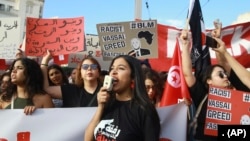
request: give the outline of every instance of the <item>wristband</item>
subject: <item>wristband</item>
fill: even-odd
[[[39,65],[48,66],[48,64],[47,64],[41,64]]]

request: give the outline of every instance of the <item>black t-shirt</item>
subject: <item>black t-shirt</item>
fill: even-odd
[[[94,93],[92,94],[88,93],[85,89],[79,87],[73,84],[70,84],[66,85],[62,85],[61,87],[63,103],[63,107],[93,107],[97,106],[97,94],[101,87],[101,85],[99,84],[96,89]]]
[[[157,126],[157,122],[156,124],[149,115],[147,115],[145,111],[136,104],[132,104],[131,101],[115,101],[115,103],[110,108],[106,109],[103,115],[101,120],[95,129],[94,133],[96,141],[104,141],[102,140],[109,141],[159,141],[159,131],[160,126]]]

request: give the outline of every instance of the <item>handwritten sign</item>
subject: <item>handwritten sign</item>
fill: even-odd
[[[123,22],[113,23],[97,24],[97,29],[103,56],[104,61],[105,60],[110,60],[116,56],[121,55],[132,53],[134,53],[137,58],[158,58],[158,52],[157,47],[158,49],[157,30],[157,21],[155,20],[146,20],[144,21],[137,21]]]
[[[15,59],[15,56],[17,52],[17,50],[21,42],[20,41],[20,34],[21,36],[20,29],[20,19],[18,18],[0,18],[0,54],[0,58],[3,59]]]
[[[102,55],[102,51],[99,43],[99,39],[97,35],[86,35],[85,38],[85,42],[86,50],[81,52],[75,53],[73,53],[69,54],[68,62],[68,66],[72,68],[78,67],[77,66],[82,60],[84,58],[87,56],[91,56],[95,58],[100,64],[102,69],[107,70],[109,70],[108,69],[110,62],[111,61],[104,61]]]
[[[205,129],[205,134],[210,135],[217,136],[217,134],[218,124],[222,125],[237,124],[246,125],[250,125],[250,116],[249,112],[250,104],[250,93],[246,92],[228,89],[214,87],[210,87],[209,90],[207,109]]]
[[[25,51],[26,55],[31,56],[42,56],[47,53],[46,52],[48,49],[52,51],[53,55],[67,54],[75,52],[82,51],[84,48],[84,21],[82,16],[81,18],[77,18],[57,19],[49,19],[31,18],[27,18],[26,35],[26,47]]]
[[[87,50],[92,50],[101,49],[99,41],[99,39],[98,35],[88,34],[86,35],[85,36],[85,45]]]

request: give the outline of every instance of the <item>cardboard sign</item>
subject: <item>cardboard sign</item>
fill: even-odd
[[[209,90],[207,109],[206,122],[204,132],[208,135],[217,136],[218,124],[223,125],[237,124],[238,125],[250,125],[250,115],[249,111],[250,105],[250,93],[246,92],[229,89],[214,87],[210,87]]]
[[[26,47],[25,52],[27,56],[41,56],[45,55],[47,50],[51,50],[53,55],[67,54],[76,52],[84,50],[84,23],[83,16],[79,18],[56,19],[47,19],[31,18],[27,18],[26,35]]]
[[[146,20],[144,21],[137,21],[123,22],[113,23],[97,24],[97,29],[104,60],[110,60],[116,56],[121,55],[130,54],[134,54],[135,57],[140,58],[158,58],[158,52],[157,47],[158,49],[157,30],[157,21],[155,20]]]
[[[0,18],[0,58],[3,59],[15,59],[15,56],[19,47],[21,42],[20,39],[20,18]]]

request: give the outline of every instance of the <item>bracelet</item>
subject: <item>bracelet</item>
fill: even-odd
[[[39,65],[48,66],[48,64],[47,64],[41,64]]]

